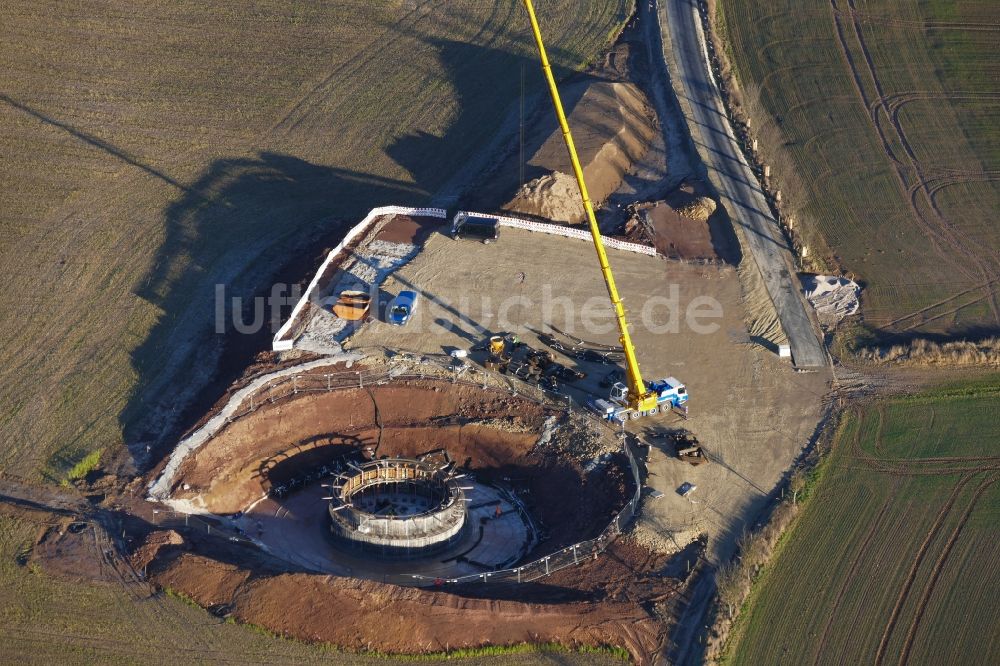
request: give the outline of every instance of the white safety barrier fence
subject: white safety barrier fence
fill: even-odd
[[[463,214],[497,220],[501,226],[516,228],[583,240],[592,240],[591,234],[586,230],[560,225],[543,223],[504,216],[471,212],[461,211],[457,214]],[[602,237],[603,243],[607,247],[655,257],[657,253],[654,247],[623,241],[614,238]]]
[[[365,218],[351,229],[337,247],[330,252],[314,276],[304,294],[295,305],[289,318],[273,337],[272,348],[275,352],[293,349],[294,342],[293,329],[306,304],[317,289],[319,281],[331,264],[341,256],[349,245],[368,230],[378,218],[388,215],[406,215],[447,219],[447,211],[440,208],[415,208],[396,206],[385,206],[372,209]],[[497,215],[463,211],[456,213],[494,219],[502,226],[584,240],[592,240],[589,231],[561,225],[550,224]],[[623,241],[613,238],[604,237],[603,242],[606,247],[651,256],[658,255],[654,247]]]
[[[350,244],[369,229],[378,218],[389,215],[403,215],[425,217],[432,217],[442,219],[447,218],[447,213],[444,209],[436,208],[415,208],[395,206],[385,206],[372,209],[363,220],[353,227],[345,236],[339,245],[330,252],[316,273],[305,292],[294,307],[290,317],[278,331],[273,339],[272,348],[275,352],[293,349],[294,339],[292,330],[298,317],[316,289],[319,281],[331,264],[342,255]]]

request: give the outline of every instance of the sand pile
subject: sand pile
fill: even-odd
[[[807,275],[802,278],[804,294],[806,298],[815,309],[821,322],[825,324],[836,324],[844,318],[857,312],[859,305],[860,286],[853,281],[843,277],[823,275]]]
[[[584,221],[584,212],[577,183],[572,175],[557,171],[537,178],[525,184],[506,207],[515,212],[519,212],[541,217],[555,221],[578,223]]]
[[[717,206],[715,201],[708,197],[702,196],[696,198],[690,203],[682,207],[677,210],[678,214],[696,221],[702,222],[706,222],[715,211]]]
[[[634,84],[623,82],[596,81],[587,83],[586,90],[569,115],[569,121],[586,180],[591,199],[596,207],[615,191],[632,165],[645,154],[656,130],[652,112],[644,95]],[[557,128],[546,140],[527,164],[546,173],[526,183],[503,208],[507,210],[576,225],[584,221],[584,212],[561,133]]]

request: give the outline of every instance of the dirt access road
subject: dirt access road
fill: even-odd
[[[651,44],[661,39],[665,58],[681,108],[687,120],[692,139],[723,204],[737,227],[741,228],[745,241],[761,273],[783,329],[789,341],[794,362],[797,367],[820,367],[826,365],[826,358],[795,277],[790,249],[777,226],[754,174],[740,150],[725,112],[720,92],[709,65],[697,0],[669,0],[659,4],[652,3],[639,2],[638,7]]]

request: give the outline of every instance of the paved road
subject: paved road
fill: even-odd
[[[820,367],[826,365],[826,357],[794,271],[791,250],[771,213],[755,175],[741,153],[725,112],[719,89],[709,66],[704,34],[696,0],[664,0],[653,12],[644,0],[638,2],[643,19],[655,27],[658,20],[664,56],[682,110],[687,120],[692,139],[715,187],[733,222],[741,227],[748,247],[760,270],[789,343],[796,368]]]

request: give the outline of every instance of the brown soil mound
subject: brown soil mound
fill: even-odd
[[[653,240],[658,252],[664,256],[689,260],[706,260],[713,261],[718,258],[713,245],[710,229],[707,220],[711,213],[705,214],[708,208],[702,208],[695,204],[690,207],[696,210],[698,217],[694,217],[684,214],[689,209],[675,210],[665,202],[658,202],[642,212],[653,232]]]
[[[81,583],[112,582],[118,579],[113,568],[107,563],[104,555],[97,545],[94,530],[104,530],[98,525],[65,520],[59,525],[44,532],[32,550],[31,561],[38,566],[49,575],[64,580]]]
[[[556,604],[505,600],[515,591],[519,598],[532,597],[532,585],[491,590],[499,598],[490,599],[491,585],[476,587],[481,597],[461,596],[444,591],[398,587],[371,581],[307,574],[286,574],[253,578],[235,567],[195,555],[182,554],[166,563],[153,576],[157,584],[184,592],[203,606],[229,604],[236,618],[289,636],[330,643],[350,649],[408,653],[436,651],[473,646],[514,644],[524,642],[557,642],[566,645],[614,645],[626,647],[638,661],[648,663],[659,644],[661,627],[658,620],[637,600],[637,592],[645,593],[644,600],[668,598],[678,587],[678,580],[658,576],[649,566],[650,557],[632,545],[616,544],[610,552],[611,567],[606,565],[607,558],[557,573],[550,582],[569,595],[572,590],[566,585],[578,584],[586,592],[575,601]]]
[[[729,224],[714,200],[710,197],[703,183],[695,181],[684,183],[669,194],[664,200],[648,203],[637,204],[628,208],[630,215],[624,226],[624,238],[630,241],[655,246],[659,254],[670,258],[714,263],[722,260],[718,247],[726,247],[720,228]]]
[[[163,548],[167,546],[181,546],[185,544],[184,538],[174,530],[158,530],[147,535],[144,541],[129,557],[132,567],[137,570],[141,570],[154,560]]]
[[[237,592],[250,579],[250,572],[235,565],[224,563],[201,556],[185,553],[173,558],[168,558],[169,564],[164,571],[155,577],[155,582],[162,587],[180,591],[205,607],[231,603]]]
[[[627,82],[587,81],[586,90],[569,115],[569,121],[586,180],[590,196],[596,207],[616,190],[633,163],[644,155],[655,132],[655,124],[645,96],[637,86]],[[561,132],[556,129],[528,162],[529,166],[542,171],[542,175],[524,185],[504,209],[561,222],[576,224],[584,221],[584,212]]]

